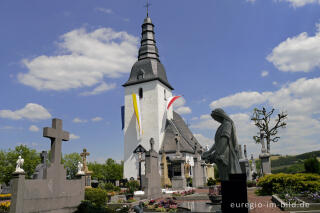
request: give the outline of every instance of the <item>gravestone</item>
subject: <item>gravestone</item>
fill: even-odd
[[[148,199],[156,199],[160,197],[161,197],[161,183],[158,165],[159,165],[158,160],[158,154],[154,149],[154,140],[152,137],[150,140],[150,145],[151,149],[145,153],[145,170],[144,183],[144,187],[145,195],[146,195]]]
[[[62,130],[62,120],[58,119],[52,119],[52,128],[46,127],[43,131],[43,136],[51,139],[51,148],[50,165],[43,171],[43,179],[26,180],[24,174],[14,174],[12,181],[12,198],[10,210],[10,213],[31,213],[35,212],[40,213],[69,213],[74,212],[76,208],[84,198],[85,180],[84,176],[80,177],[76,180],[66,180],[66,171],[64,167],[61,163],[61,149],[62,141],[69,141],[69,133]]]
[[[261,153],[260,152],[259,157],[261,161],[261,170],[263,175],[267,174],[271,174],[271,168],[270,155],[267,151],[265,147],[264,139],[264,135],[262,132],[260,135],[260,141],[262,146]]]
[[[244,155],[245,167],[245,171],[247,178],[247,180],[251,181],[252,180],[251,171],[250,164],[247,156],[247,152],[246,145],[244,145]]]
[[[36,167],[35,172],[32,177],[32,179],[42,179],[44,178],[44,174],[45,170],[47,167],[47,151],[42,151],[42,153],[40,153],[41,163]]]
[[[201,157],[199,153],[198,147],[197,145],[195,152],[194,162],[193,177],[192,183],[193,187],[199,188],[204,186],[204,176],[205,178],[204,171],[204,166],[202,164],[204,163],[201,161]]]
[[[253,156],[253,154],[251,154],[251,172],[252,180],[255,180],[257,175],[256,165],[255,160]]]
[[[210,178],[215,179],[214,173],[214,169],[213,164],[206,164],[207,180]]]
[[[171,180],[172,184],[172,188],[177,190],[186,188],[186,178],[184,172],[184,163],[186,162],[186,158],[182,156],[181,152],[180,151],[180,136],[177,134],[176,133],[175,140],[177,145],[177,149],[176,154],[171,160],[172,170],[172,178]]]
[[[169,187],[167,186],[172,185],[170,180],[168,176],[168,165],[165,152],[163,147],[162,152],[162,157],[160,167],[161,165],[161,186],[164,188]]]

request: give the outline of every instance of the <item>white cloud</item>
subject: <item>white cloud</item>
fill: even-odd
[[[37,126],[33,125],[32,124],[29,128],[29,131],[36,132],[40,131],[39,130],[39,128]]]
[[[246,0],[248,2],[253,3],[257,0]]]
[[[255,104],[264,103],[269,95],[269,93],[249,92],[239,92],[241,93],[236,93],[236,94],[225,97],[212,102],[211,102],[210,106],[212,109],[217,108],[233,106],[237,106],[243,108],[248,108]]]
[[[274,85],[278,85],[278,82],[277,81],[273,81],[272,84]]]
[[[106,14],[111,14],[114,12],[110,9],[108,8],[104,8],[98,7],[100,8],[95,8],[95,10]]]
[[[79,117],[77,117],[73,119],[73,122],[76,123],[86,123],[87,121],[88,120],[77,118]]]
[[[74,134],[70,134],[70,139],[74,139],[75,140],[80,138],[81,137]]]
[[[204,136],[205,135],[199,134],[194,134],[194,136],[198,141],[201,145],[201,146],[205,148],[207,145],[210,147],[213,145],[214,141],[214,140]]]
[[[320,30],[317,24],[317,33],[313,36],[308,36],[308,33],[304,32],[292,38],[288,38],[272,50],[272,53],[267,56],[267,60],[272,63],[273,63],[275,67],[281,71],[286,72],[310,72],[316,68],[320,68]]]
[[[289,2],[291,6],[295,8],[304,6],[308,4],[312,4],[316,3],[320,4],[320,0],[278,0],[280,1],[284,1]]]
[[[173,107],[176,112],[180,114],[190,114],[192,111],[190,107],[186,106],[185,107],[186,101],[184,98],[185,97],[181,97],[179,98],[173,103]]]
[[[87,96],[92,95],[96,95],[101,93],[115,88],[116,87],[116,83],[115,85],[114,83],[109,85],[104,82],[102,82],[102,83],[91,91],[88,91],[80,93],[80,95]]]
[[[100,117],[95,117],[90,120],[93,122],[98,122],[104,119]]]
[[[261,72],[261,76],[264,77],[268,76],[269,74],[269,72],[265,70]]]
[[[19,82],[37,89],[38,90],[52,90],[59,91],[77,88],[90,87],[100,84],[97,89],[92,91],[94,93],[106,90],[105,78],[119,78],[124,74],[130,72],[132,64],[136,61],[138,38],[131,35],[126,32],[116,32],[110,28],[100,28],[91,32],[87,32],[83,27],[69,32],[61,36],[61,40],[58,44],[61,50],[59,55],[50,56],[44,55],[39,56],[30,60],[26,59],[22,61],[29,71],[26,73],[19,73],[18,78]],[[108,90],[114,85],[109,84]]]
[[[190,114],[192,112],[191,108],[186,106],[182,106],[182,107],[177,108],[175,111],[180,114]]]
[[[0,117],[2,118],[6,118],[14,120],[19,120],[25,118],[25,119],[34,120],[43,120],[51,118],[51,114],[42,106],[38,104],[32,103],[28,103],[25,107],[19,110],[14,111],[10,110],[0,110]]]

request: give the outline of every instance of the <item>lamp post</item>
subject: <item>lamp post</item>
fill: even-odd
[[[147,152],[146,151],[143,146],[139,145],[134,151],[133,153],[138,155],[139,165],[139,172],[140,188],[141,191],[142,187],[142,182],[141,167],[141,162],[143,161],[142,157],[143,153]]]

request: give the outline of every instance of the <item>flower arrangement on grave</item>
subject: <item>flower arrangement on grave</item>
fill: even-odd
[[[4,201],[6,202],[1,202],[0,205],[0,213],[4,213],[9,211],[11,203],[11,201]]]
[[[181,191],[175,192],[173,192],[172,196],[183,196],[190,195],[195,193],[195,190],[194,189],[190,189],[190,190]]]
[[[5,200],[10,200],[12,195],[10,194],[0,194],[0,201]]]
[[[150,200],[149,202],[145,203],[146,208],[149,210],[151,210],[159,212],[177,212],[178,206],[177,207],[177,202],[172,199],[173,198],[166,198],[168,199],[158,200],[160,201]]]
[[[126,185],[127,189],[125,192],[125,194],[127,198],[128,201],[130,199],[133,198],[134,194],[134,192],[138,190],[139,188],[139,182],[134,180],[130,180]]]

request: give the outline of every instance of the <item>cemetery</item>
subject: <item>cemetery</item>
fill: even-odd
[[[126,76],[128,80],[123,84],[124,104],[121,109],[123,136],[123,143],[117,145],[123,147],[123,158],[119,161],[104,155],[104,159],[99,161],[89,147],[92,139],[88,140],[86,148],[75,145],[74,152],[70,153],[65,152],[66,142],[77,137],[70,132],[74,123],[83,124],[91,121],[77,119],[71,126],[66,115],[62,118],[51,118],[51,124],[46,120],[48,127],[41,128],[42,133],[35,131],[39,138],[44,137],[50,148],[49,150],[41,150],[22,144],[6,149],[0,148],[0,213],[71,213],[162,212],[207,212],[226,213],[239,212],[252,213],[277,212],[292,213],[296,212],[313,213],[320,212],[320,151],[315,151],[286,156],[273,153],[272,145],[287,136],[278,134],[290,125],[287,121],[294,115],[268,105],[251,108],[249,125],[256,130],[256,135],[249,135],[252,140],[249,144],[241,140],[237,131],[243,127],[238,125],[236,117],[223,107],[212,107],[211,113],[204,115],[211,123],[207,128],[214,131],[209,143],[205,145],[200,141],[200,137],[184,117],[182,111],[176,110],[174,105],[183,99],[182,95],[175,95],[173,85],[169,81],[166,70],[161,61],[155,37],[155,26],[149,15],[149,2],[147,1],[147,14],[142,23],[138,54],[130,73]],[[260,151],[251,153],[252,147]]]

